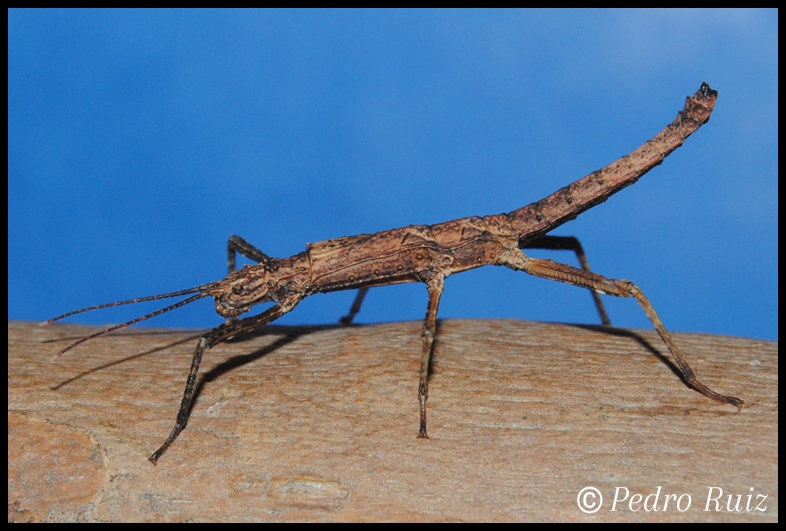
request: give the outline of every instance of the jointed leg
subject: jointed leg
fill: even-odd
[[[263,252],[247,242],[242,238],[235,235],[231,235],[228,241],[227,250],[228,248],[228,272],[230,273],[236,270],[236,252],[250,259],[260,263],[266,262],[271,259]]]
[[[186,426],[189,417],[197,376],[204,351],[220,342],[231,338],[239,334],[252,331],[277,319],[288,312],[281,305],[277,305],[254,317],[227,322],[211,330],[200,337],[193,355],[191,368],[187,380],[186,385],[174,428],[162,446],[148,458],[154,465]]]
[[[583,270],[587,272],[591,272],[591,270],[583,248],[577,238],[566,236],[549,236],[547,235],[526,243],[520,247],[525,248],[556,250],[566,250],[574,252]],[[351,324],[354,318],[360,310],[363,301],[369,289],[368,287],[359,289],[348,314],[342,317],[339,322],[346,325]],[[610,326],[611,322],[605,309],[604,305],[598,292],[590,290],[591,295],[603,325]]]
[[[419,390],[420,408],[420,425],[418,438],[428,438],[426,424],[426,403],[428,395],[428,380],[429,366],[434,344],[436,337],[436,322],[439,303],[444,285],[444,278],[441,274],[437,274],[427,282],[427,286],[429,297],[426,315],[422,332],[423,346],[421,361]]]
[[[348,314],[342,317],[339,322],[342,324],[348,325],[351,324],[355,316],[359,311],[364,298],[369,288],[365,287],[359,289],[355,299]]]
[[[582,246],[576,237],[550,236],[547,235],[526,243],[520,247],[523,249],[527,248],[557,250],[566,250],[573,251],[576,255],[582,269],[586,272],[592,273]],[[602,301],[600,295],[597,291],[591,289],[590,292],[603,325],[610,327],[611,323]]]
[[[640,289],[630,281],[624,280],[611,279],[567,265],[548,260],[533,259],[526,256],[523,252],[519,251],[517,255],[511,256],[505,264],[514,269],[521,270],[538,277],[555,280],[583,287],[610,295],[622,297],[632,297],[636,299],[674,357],[678,367],[688,385],[705,395],[715,400],[733,405],[741,409],[743,401],[734,397],[722,395],[713,391],[697,379],[695,374],[676,345],[649,301]]]

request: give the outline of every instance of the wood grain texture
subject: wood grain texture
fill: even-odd
[[[15,521],[381,521],[778,521],[778,343],[721,336],[677,334],[675,338],[701,379],[713,389],[745,399],[743,411],[707,399],[681,383],[656,332],[530,322],[441,320],[429,391],[429,440],[417,439],[420,322],[341,327],[268,327],[255,336],[218,345],[206,354],[188,427],[155,467],[145,459],[169,434],[178,407],[197,331],[127,330],[90,341],[52,362],[50,357],[70,341],[96,330],[86,326],[8,323],[8,519]],[[631,510],[627,501],[610,510],[617,486],[645,496],[659,492],[659,511]],[[599,512],[587,515],[576,507],[579,492],[592,485],[605,497]],[[690,495],[691,506],[683,512],[663,504],[667,494]],[[711,487],[722,489],[721,510],[704,511]],[[766,495],[765,511],[744,510],[748,496]],[[740,495],[742,511],[727,510],[727,494]]]

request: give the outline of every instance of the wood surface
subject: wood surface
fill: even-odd
[[[714,390],[744,399],[743,410],[711,401],[681,382],[656,332],[573,325],[497,320],[440,320],[428,402],[430,440],[417,439],[420,321],[343,327],[267,327],[254,336],[219,345],[205,354],[189,425],[155,467],[146,458],[163,442],[174,422],[198,331],[128,329],[87,342],[54,361],[51,356],[70,342],[97,329],[92,327],[8,322],[8,521],[778,521],[778,344],[774,342],[709,335],[674,334],[699,378]],[[584,487],[596,487],[604,498],[597,513],[583,513],[576,502]],[[612,511],[615,488],[621,497],[626,487],[631,494]],[[706,510],[707,495],[720,499]],[[635,493],[642,496],[641,503],[629,505]]]

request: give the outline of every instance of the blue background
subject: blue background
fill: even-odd
[[[579,236],[595,272],[639,283],[670,329],[777,340],[777,269],[778,23],[776,10],[538,11],[109,11],[10,10],[8,14],[8,319],[41,320],[84,306],[187,288],[225,276],[225,246],[228,235],[236,232],[273,257],[304,251],[305,242],[513,210],[536,200],[633,150],[667,125],[704,80],[721,93],[712,120],[643,180],[554,232]],[[449,278],[442,301],[440,318],[507,318],[584,323],[598,323],[587,291],[500,268],[484,268]],[[422,319],[427,299],[423,284],[373,289],[358,319],[359,323]],[[348,310],[354,291],[308,297],[280,324],[333,323]],[[221,323],[208,300],[143,323],[150,326],[211,327]],[[635,302],[605,297],[615,326],[652,328]],[[82,315],[71,322],[117,323],[163,306],[161,302]],[[575,264],[567,252],[532,253]]]

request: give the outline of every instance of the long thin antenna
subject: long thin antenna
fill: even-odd
[[[93,306],[69,312],[40,323],[40,325],[46,325],[70,316],[95,310],[117,306],[162,299],[169,298],[195,293],[197,294],[174,304],[134,319],[108,328],[82,338],[68,346],[56,354],[53,358],[56,358],[80,344],[91,339],[107,334],[111,332],[160,315],[205,297],[209,295],[208,290],[213,284],[209,284],[192,288],[164,294],[133,299]]]
[[[117,306],[136,303],[175,297],[198,292],[203,292],[209,285],[204,285],[184,290],[163,294],[115,302],[98,305],[85,308],[69,312],[40,323],[41,326],[46,325],[70,316],[95,310]]]

